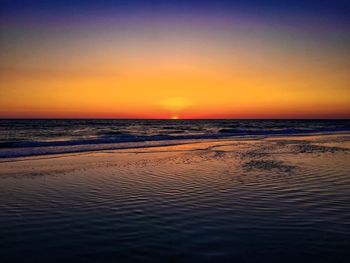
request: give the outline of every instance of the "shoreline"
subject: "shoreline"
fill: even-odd
[[[210,141],[168,146],[98,151],[70,154],[61,154],[19,158],[0,163],[0,206],[2,213],[3,241],[7,249],[3,256],[15,260],[24,254],[40,261],[57,262],[83,258],[85,262],[93,256],[92,262],[99,261],[100,256],[113,254],[117,259],[130,254],[133,261],[138,262],[137,256],[147,250],[150,261],[162,255],[161,262],[167,262],[174,258],[193,258],[194,252],[198,261],[229,261],[233,258],[239,258],[231,248],[245,249],[247,243],[242,244],[242,237],[255,246],[248,246],[249,254],[258,252],[255,247],[272,247],[278,250],[275,262],[279,262],[288,257],[295,255],[295,250],[287,250],[291,246],[300,246],[299,253],[305,254],[311,248],[316,251],[320,262],[327,256],[331,258],[338,257],[348,259],[349,225],[345,219],[350,216],[349,204],[350,134],[340,134],[305,136],[280,136]],[[95,249],[90,256],[91,244]],[[272,255],[264,254],[270,260]],[[41,251],[50,251],[46,255]],[[314,255],[309,259],[316,260]]]

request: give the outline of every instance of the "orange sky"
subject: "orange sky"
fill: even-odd
[[[70,29],[37,25],[2,25],[1,30],[2,35],[0,71],[0,117],[49,118],[187,118],[350,118],[350,57],[345,43],[340,42],[343,36],[298,32],[282,25],[272,27],[268,24],[248,21],[237,23],[199,18],[183,17],[181,20],[160,18],[145,25],[142,21],[108,26],[104,24],[72,24]]]

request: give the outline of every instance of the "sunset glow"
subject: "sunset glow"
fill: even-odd
[[[229,1],[211,5],[189,1],[179,7],[170,0],[162,4],[144,5],[137,1],[129,6],[110,2],[83,6],[83,2],[44,5],[45,15],[40,5],[31,2],[6,1],[2,6],[0,30],[1,35],[0,90],[0,117],[75,118],[183,118],[350,118],[350,57],[349,20],[339,15],[337,9],[321,5],[317,7],[306,4],[297,11],[278,10],[268,5],[251,7],[243,4],[230,5]],[[313,8],[320,8],[318,15],[313,15]]]

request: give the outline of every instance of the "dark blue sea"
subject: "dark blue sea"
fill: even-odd
[[[0,158],[7,157],[14,157],[60,153],[66,153],[112,149],[175,144],[185,142],[189,140],[216,139],[222,138],[277,135],[290,135],[335,132],[350,131],[350,120],[96,120],[82,119],[80,120],[0,120]]]

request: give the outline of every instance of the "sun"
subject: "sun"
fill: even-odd
[[[169,113],[170,117],[170,119],[175,120],[179,119],[179,115],[181,115],[188,107],[192,105],[192,104],[187,98],[179,97],[170,97],[166,99],[165,99],[160,102],[160,105]]]

